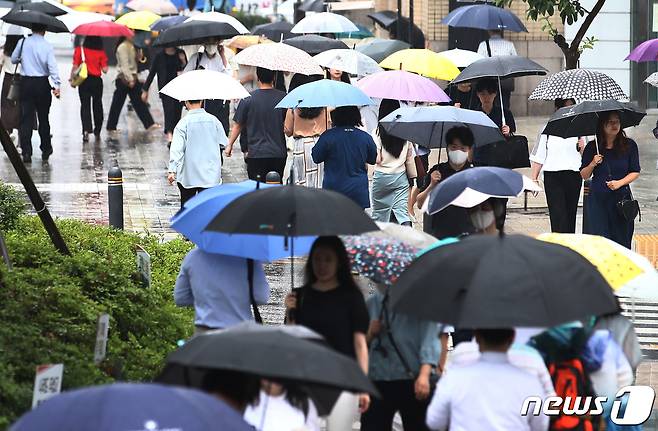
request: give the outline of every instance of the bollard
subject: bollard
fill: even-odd
[[[583,212],[582,229],[582,233],[585,234],[589,233],[589,224],[587,218],[587,206],[588,208],[587,202],[589,197],[591,182],[591,180],[585,180],[583,183]]]
[[[108,172],[108,196],[109,218],[109,225],[114,228],[123,230],[124,226],[123,201],[123,183],[122,172],[118,166],[111,167]]]
[[[265,183],[268,184],[282,184],[281,176],[276,172],[275,171],[271,171],[269,172],[268,172],[265,179]]]

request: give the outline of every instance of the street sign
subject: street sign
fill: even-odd
[[[33,394],[32,408],[36,407],[42,402],[60,393],[63,373],[63,364],[44,364],[36,367],[36,373]]]
[[[94,352],[94,363],[98,364],[104,360],[106,356],[106,351],[108,338],[109,324],[110,317],[109,314],[101,314],[98,318],[97,327],[96,340]]]
[[[141,246],[137,245],[136,248],[136,254],[137,266],[140,277],[145,287],[149,288],[151,284],[151,258],[147,251]]]

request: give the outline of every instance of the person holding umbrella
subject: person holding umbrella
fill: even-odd
[[[327,68],[326,71],[326,79],[330,79],[336,81],[341,81],[350,84],[351,82],[349,74],[347,72],[332,68]]]
[[[621,118],[618,112],[611,111],[600,113],[595,141],[588,142],[583,153],[581,168],[580,172],[583,179],[592,178],[589,197],[587,202],[588,208],[587,214],[590,233],[606,237],[630,249],[634,230],[634,219],[628,220],[618,207],[618,203],[624,199],[632,199],[630,184],[640,176],[640,168],[638,147],[634,140],[628,138],[621,126]]]
[[[80,111],[83,133],[83,142],[88,142],[90,133],[93,133],[97,140],[99,139],[103,121],[103,107],[102,100],[103,86],[102,75],[108,72],[108,59],[103,48],[102,39],[98,36],[85,36],[84,40],[81,45],[76,47],[74,51],[72,74],[83,62],[87,65],[88,75],[86,79],[80,84],[78,89],[81,106]],[[92,123],[92,107],[93,109],[93,126]]]
[[[516,56],[517,52],[514,45],[511,41],[505,39],[503,35],[503,30],[488,30],[489,39],[481,42],[478,47],[477,53],[485,57],[502,56]],[[510,108],[510,101],[511,93],[514,89],[514,79],[508,79],[501,82],[503,106],[506,110]]]
[[[491,118],[499,127],[506,138],[516,131],[515,121],[511,111],[504,107],[502,109],[495,103],[498,96],[498,85],[496,80],[492,78],[483,78],[478,80],[475,86],[475,90],[481,105],[481,110]],[[503,113],[505,122],[503,124]]]

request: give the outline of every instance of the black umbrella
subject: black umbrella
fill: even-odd
[[[8,23],[24,27],[31,28],[34,24],[45,26],[46,31],[57,33],[69,32],[69,31],[65,24],[56,18],[41,12],[25,10],[10,12],[1,19]]]
[[[410,265],[390,291],[394,310],[420,318],[468,328],[545,327],[580,319],[619,311],[619,306],[611,288],[596,267],[575,251],[559,245],[547,243],[522,235],[498,236],[475,235],[456,243],[439,247],[423,255]]]
[[[180,45],[190,45],[201,44],[211,38],[218,39],[227,39],[242,33],[228,22],[195,20],[181,23],[173,26],[160,33],[154,42],[154,46]]]
[[[280,21],[278,22],[258,25],[253,27],[251,31],[255,35],[261,35],[266,37],[270,40],[277,42],[279,42],[284,39],[292,38],[292,34],[290,31],[294,25],[285,21]]]
[[[305,0],[299,8],[299,10],[306,12],[323,12],[327,11],[327,7],[326,3],[338,1],[340,0]]]
[[[597,129],[600,113],[608,111],[614,111],[619,114],[622,128],[638,125],[646,114],[646,112],[633,103],[623,102],[612,100],[603,100],[601,101],[585,101],[575,105],[559,109],[551,117],[542,133],[549,135],[558,136],[563,138],[581,136],[596,136]]]
[[[157,380],[166,383],[198,387],[206,370],[213,369],[229,371],[237,371],[275,380],[295,382],[308,388],[313,398],[314,388],[325,394],[341,390],[355,392],[366,392],[377,396],[378,392],[372,383],[359,367],[355,360],[337,352],[319,343],[288,334],[284,330],[262,327],[262,329],[240,326],[228,330],[211,332],[195,337],[168,357],[166,368]],[[318,407],[327,413],[327,406],[321,403]]]
[[[64,15],[68,12],[50,3],[45,2],[41,2],[19,2],[14,5],[10,13],[15,11],[26,10],[41,12],[54,17]]]
[[[387,57],[395,52],[412,47],[407,43],[402,41],[391,39],[386,40],[384,39],[376,39],[357,46],[356,45],[355,50],[367,55],[378,63],[382,62]]]
[[[303,36],[298,36],[282,41],[284,43],[300,49],[313,56],[325,51],[332,49],[348,49],[349,47],[342,41],[317,35],[301,35]]]
[[[396,11],[386,10],[368,14],[368,15],[373,21],[388,30],[395,39],[409,43],[411,47],[421,49],[425,48],[425,37],[423,32],[417,25],[412,24],[411,37],[409,37],[409,30],[410,22],[408,17],[401,17],[401,31],[399,35],[397,34],[398,26],[398,16]]]

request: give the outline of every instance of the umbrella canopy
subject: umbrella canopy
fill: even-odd
[[[387,69],[404,70],[416,73],[429,78],[444,80],[450,81],[460,74],[459,70],[452,62],[428,49],[406,49],[395,52],[381,62],[380,66]]]
[[[379,237],[395,239],[417,248],[419,249],[423,249],[432,245],[438,241],[436,238],[426,233],[409,226],[401,225],[396,223],[380,222],[375,222],[380,229],[381,230],[367,234],[375,237]]]
[[[272,41],[264,37],[256,35],[239,35],[232,38],[223,42],[224,46],[225,46],[233,50],[242,50],[254,45],[262,43],[272,43]]]
[[[485,57],[475,52],[468,50],[464,50],[456,48],[455,49],[444,51],[436,54],[447,59],[457,66],[459,68],[463,68],[467,67],[471,64]]]
[[[171,227],[191,241],[201,249],[207,252],[254,259],[261,261],[271,261],[290,256],[291,252],[280,236],[256,235],[232,235],[204,230],[211,220],[231,202],[246,193],[256,190],[256,181],[247,180],[239,183],[222,184],[207,190],[186,202],[182,210],[171,218]],[[294,253],[300,256],[308,253],[315,237],[296,238]],[[272,185],[260,184],[261,188],[277,187]]]
[[[159,20],[152,25],[150,30],[160,32],[165,30],[175,25],[180,24],[185,21],[188,17],[181,15],[176,15],[174,16],[164,17]]]
[[[452,106],[434,106],[430,107],[403,107],[396,110],[382,119],[380,123],[388,133],[398,137],[428,148],[440,148],[446,146],[445,135],[453,126],[467,126],[472,132],[475,139],[475,145],[479,147],[505,140],[497,125],[483,112],[459,108]]]
[[[22,10],[27,11],[34,11],[39,12],[55,17],[64,15],[68,12],[57,6],[47,2],[43,1],[31,2],[24,2],[16,3],[12,10],[9,12],[17,12]]]
[[[343,82],[326,79],[323,79],[299,86],[285,96],[275,108],[296,108],[325,107],[358,106],[364,106],[373,104],[372,100],[361,90],[349,84]]]
[[[446,94],[441,88],[429,79],[409,72],[397,70],[390,70],[376,73],[365,77],[356,82],[355,86],[361,89],[367,95],[373,98],[400,100],[418,102],[433,102],[437,103],[446,102],[450,102],[450,98]]]
[[[342,194],[327,190],[308,188],[300,186],[288,185],[248,193],[232,202],[212,220],[205,230],[237,234],[253,234],[291,236],[354,235],[377,230],[377,226],[356,203]]]
[[[300,21],[292,28],[291,32],[298,34],[321,33],[333,33],[354,32],[358,32],[359,28],[354,23],[344,16],[328,12],[323,12],[310,15],[304,18]]]
[[[282,41],[283,39],[287,39],[293,36],[291,32],[293,25],[285,21],[280,21],[278,22],[258,25],[252,28],[252,34],[256,35],[260,35],[264,36],[273,41],[278,42]]]
[[[352,32],[336,33],[336,39],[361,39],[370,38],[374,37],[373,33],[366,26],[359,24],[355,24],[359,28],[359,32]]]
[[[643,62],[654,61],[658,60],[658,39],[650,39],[640,44],[632,50],[632,52],[624,59],[638,62]]]
[[[548,135],[563,137],[591,136],[596,135],[599,117],[600,113],[608,111],[614,111],[619,114],[622,128],[638,125],[646,114],[646,112],[633,103],[623,102],[612,100],[605,100],[601,101],[585,101],[575,105],[559,109],[552,115],[542,133]]]
[[[176,376],[175,369],[180,367],[237,371],[272,379],[277,379],[328,388],[336,388],[354,392],[367,392],[373,394],[378,394],[376,389],[354,360],[318,343],[291,335],[282,330],[269,328],[261,329],[240,326],[225,330],[206,333],[193,338],[182,347],[171,354],[167,360],[168,365],[159,381],[174,383],[181,383],[173,380]]]
[[[392,285],[400,276],[407,266],[411,264],[420,249],[395,239],[371,236],[367,234],[359,236],[346,236],[342,238],[350,260],[352,269],[361,275],[379,284]]]
[[[24,415],[10,429],[14,431],[38,430],[45,431],[65,430],[69,431],[98,430],[183,430],[187,431],[226,430],[246,431],[254,429],[242,419],[242,415],[234,409],[216,398],[196,390],[156,384],[117,383],[109,385],[94,386],[65,392],[50,399]]]
[[[573,98],[577,101],[590,100],[628,100],[628,96],[626,96],[620,86],[610,77],[603,73],[591,70],[581,69],[572,69],[556,73],[542,80],[528,98],[530,100],[549,100]]]
[[[474,4],[476,5],[461,6],[449,13],[440,23],[453,27],[473,28],[487,30],[502,30],[516,32],[529,32],[520,19],[513,13],[510,10],[487,4]]]
[[[131,37],[135,34],[129,28],[124,25],[119,24],[109,21],[100,21],[92,23],[83,24],[75,28],[72,33],[77,35],[88,36],[113,37],[119,37],[123,36],[127,37]]]
[[[154,46],[179,45],[190,45],[201,44],[205,42],[209,39],[226,39],[237,35],[249,33],[248,29],[234,17],[229,15],[216,12],[207,12],[195,15],[187,19],[185,22],[171,26],[160,34],[154,43]]]
[[[654,72],[646,78],[644,82],[651,85],[655,87],[658,87],[658,72]]]
[[[31,30],[27,28],[20,26],[15,25],[11,25],[3,23],[1,27],[2,29],[2,35],[6,36],[8,35],[23,36],[27,36],[31,34]]]
[[[66,14],[58,18],[61,22],[62,21],[71,32],[79,26],[84,24],[95,23],[101,21],[106,21],[110,22],[114,20],[112,16],[100,13],[90,12],[73,11]]]
[[[391,302],[394,310],[420,318],[444,323],[463,328],[500,328],[553,326],[582,318],[617,312],[619,307],[610,287],[598,270],[582,256],[568,248],[520,235],[499,236],[475,235],[455,243],[436,248],[422,255],[407,268],[391,291]]]
[[[325,73],[310,55],[301,50],[289,45],[285,43],[260,44],[252,46],[240,52],[234,58],[235,63],[251,66],[261,67],[272,70],[295,73],[299,73],[305,75],[316,75]]]
[[[434,214],[439,212],[451,205],[467,208],[471,208],[492,197],[502,198],[517,197],[525,190],[538,192],[542,190],[529,178],[513,170],[497,167],[475,167],[458,172],[442,181],[431,191],[427,210],[428,214]]]
[[[537,239],[566,246],[576,251],[597,267],[614,291],[619,296],[654,301],[658,300],[658,273],[651,263],[643,256],[615,242],[603,237],[594,235],[576,234],[547,233],[539,235]]]
[[[116,20],[116,23],[124,25],[129,28],[136,30],[151,31],[151,27],[154,23],[160,19],[160,16],[152,12],[148,11],[133,11],[135,12],[130,12],[123,15]]]
[[[455,84],[472,81],[482,78],[513,78],[531,75],[544,75],[548,72],[544,67],[527,58],[518,56],[497,56],[495,57],[486,57],[474,62],[463,70],[456,78],[452,80],[452,84]]]
[[[18,11],[10,12],[1,19],[8,23],[30,28],[36,24],[45,26],[47,32],[60,33],[69,32],[68,28],[61,21],[54,17],[41,12],[28,10],[20,10]]]
[[[410,45],[405,42],[391,39],[387,40],[383,39],[376,39],[355,47],[355,50],[360,52],[370,57],[375,61],[379,63],[392,54],[398,51],[409,49]]]
[[[206,99],[225,100],[242,99],[250,96],[248,91],[241,85],[239,81],[224,73],[215,71],[205,70],[194,70],[182,74],[173,79],[160,90],[161,93],[180,101],[191,100],[202,100]]]
[[[159,15],[174,15],[178,13],[178,9],[174,4],[167,0],[130,0],[126,5],[127,8],[136,11],[150,11]]]
[[[225,23],[230,24],[234,28],[241,34],[249,34],[249,30],[237,19],[234,16],[222,13],[212,11],[193,15],[188,18],[186,22],[193,22],[197,21],[208,22]]]
[[[382,68],[371,58],[355,50],[345,49],[332,49],[316,55],[314,58],[318,64],[324,67],[343,71],[353,75],[363,76],[382,71]]]
[[[302,35],[283,40],[283,43],[299,49],[311,55],[316,55],[322,52],[332,49],[348,49],[348,46],[344,42],[318,35]]]
[[[327,3],[332,2],[338,0],[327,0],[325,3],[325,0],[304,0],[299,9],[305,12],[323,12],[327,11]]]
[[[389,33],[392,39],[396,39],[410,44],[414,48],[419,48],[421,49],[425,47],[425,37],[423,32],[415,23],[411,27],[411,37],[409,31],[410,23],[409,18],[402,16],[400,24],[401,30],[399,35],[398,33],[398,15],[396,11],[386,10],[368,14],[368,17],[378,24],[385,28]]]

